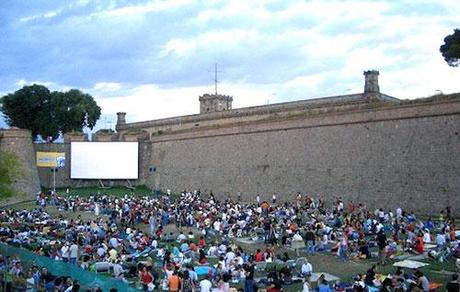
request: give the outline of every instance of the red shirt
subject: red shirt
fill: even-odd
[[[255,260],[256,262],[260,262],[264,261],[264,257],[262,253],[260,252],[259,252],[255,254]]]
[[[203,239],[199,239],[198,245],[200,248],[204,248],[206,245],[205,240]]]
[[[153,280],[153,279],[148,271],[144,272],[142,272],[141,275],[142,280],[143,284],[147,285],[148,284],[152,282]]]

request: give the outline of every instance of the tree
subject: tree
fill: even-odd
[[[12,185],[14,181],[14,177],[15,178],[22,174],[22,169],[20,165],[19,161],[17,157],[14,153],[10,152],[0,152],[0,198],[3,198],[12,196],[14,192],[12,188]]]
[[[448,64],[449,66],[456,67],[460,64],[460,29],[454,29],[454,33],[445,37],[444,40],[444,44],[440,47],[440,51],[445,60]]]
[[[51,92],[44,86],[35,84],[30,86],[25,86],[21,89],[13,93],[2,97],[2,101],[3,105],[2,110],[8,125],[21,128],[30,129],[34,137],[39,134],[43,137],[51,136],[55,138],[61,133],[63,134],[72,131],[80,131],[85,127],[93,128],[100,116],[101,110],[91,95],[82,92],[76,89],[72,89],[66,92]]]

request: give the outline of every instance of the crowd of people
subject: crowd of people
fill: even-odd
[[[385,264],[391,255],[403,252],[426,253],[425,244],[436,245],[427,255],[443,263],[453,257],[460,258],[460,247],[454,221],[449,207],[442,211],[437,219],[419,220],[413,213],[399,208],[394,211],[385,209],[369,210],[364,205],[351,202],[345,203],[339,198],[327,206],[321,199],[299,194],[294,202],[278,203],[274,194],[271,202],[261,201],[259,195],[254,202],[242,202],[239,196],[236,201],[229,199],[219,200],[211,194],[205,196],[198,191],[190,192],[184,191],[177,198],[169,195],[140,197],[128,195],[122,197],[99,195],[84,198],[76,195],[42,194],[37,196],[37,208],[30,210],[5,209],[0,211],[0,241],[11,245],[24,247],[37,254],[67,263],[85,270],[106,271],[120,281],[136,285],[147,291],[158,289],[173,291],[212,291],[230,291],[232,286],[244,287],[244,291],[255,291],[260,283],[269,291],[278,291],[299,279],[303,279],[303,291],[312,290],[310,279],[314,268],[304,256],[302,262],[295,261],[302,254],[309,255],[320,252],[331,252],[345,262],[351,259],[367,259],[376,257],[371,250],[378,250],[377,256],[381,264]],[[35,267],[25,270],[20,261],[12,259],[1,259],[7,265],[0,265],[2,269],[27,279],[27,291],[35,291],[40,287],[48,291],[78,291],[79,283],[60,277],[55,277]],[[262,263],[281,263],[279,271],[270,272],[264,279],[256,279],[255,274]],[[46,209],[47,204],[54,206],[59,210],[80,214],[71,218],[62,215],[50,216]],[[248,238],[259,248],[254,250],[241,248],[239,239]],[[424,292],[426,284],[419,274],[413,274],[416,285],[410,289],[421,288]],[[321,276],[315,287],[322,292],[332,288]],[[367,275],[366,282],[356,278],[356,288],[375,285]],[[400,288],[399,280],[376,284],[393,289]],[[93,219],[82,220],[82,212],[94,213]],[[297,255],[291,259],[289,253],[290,248]],[[176,226],[173,232],[167,232],[171,224]],[[275,254],[275,249],[284,251]]]

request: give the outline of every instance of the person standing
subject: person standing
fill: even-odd
[[[420,254],[423,254],[424,250],[424,247],[423,234],[420,230],[416,239],[416,248],[415,246],[416,251]]]
[[[153,236],[155,235],[156,216],[154,214],[150,214],[148,222],[149,222],[150,231],[150,235]]]
[[[204,279],[200,281],[200,292],[211,292],[212,284],[210,280],[209,279],[209,275],[205,275]]]
[[[343,234],[343,236],[340,242],[339,247],[339,258],[340,258],[342,262],[345,262],[347,260],[348,256],[348,239],[346,234]]]
[[[177,270],[174,270],[173,274],[169,278],[169,292],[179,292],[179,291],[181,287],[181,281],[177,272]]]
[[[99,204],[96,202],[95,204],[94,211],[96,216],[99,216],[100,212]]]
[[[308,228],[305,234],[305,239],[307,251],[308,254],[313,254],[315,251],[315,234],[310,226]]]
[[[245,272],[246,276],[244,284],[244,291],[247,292],[253,292],[257,291],[257,289],[256,284],[254,280],[254,267],[252,264],[252,262],[248,262],[245,268]]]
[[[189,275],[189,271],[187,270],[186,269],[183,273],[183,275],[181,281],[181,290],[179,291],[186,292],[190,292],[194,291],[194,287],[193,282]]]
[[[152,286],[154,279],[152,274],[148,271],[146,266],[144,264],[141,271],[139,271],[139,278],[143,286],[143,290],[145,291],[149,291],[149,286]],[[175,290],[178,291],[178,290],[179,289]]]
[[[379,256],[381,264],[385,264],[386,259],[385,248],[387,245],[387,238],[382,228],[378,234],[376,239],[379,250]]]
[[[69,253],[69,260],[70,264],[75,265],[77,264],[78,252],[78,246],[75,242],[70,246]]]
[[[272,204],[276,204],[276,195],[277,194],[273,193],[272,198]]]

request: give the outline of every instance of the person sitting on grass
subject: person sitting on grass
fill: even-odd
[[[313,271],[312,264],[308,262],[307,258],[303,263],[301,267],[301,275],[304,277],[310,277],[312,275]]]
[[[263,254],[260,249],[257,249],[257,250],[254,257],[255,262],[263,262],[265,259]]]
[[[331,292],[331,289],[328,283],[325,278],[325,275],[323,274],[322,273],[318,279],[317,285],[318,287],[318,292]]]

